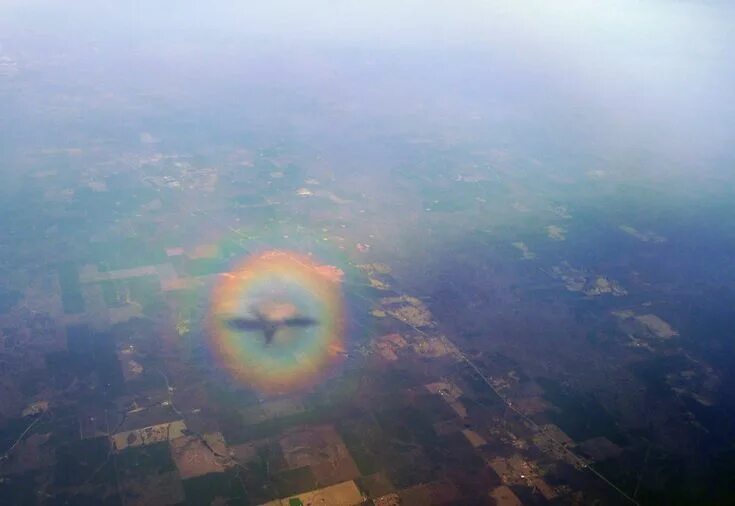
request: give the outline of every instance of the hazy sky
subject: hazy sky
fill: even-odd
[[[3,44],[2,54],[12,58],[22,56],[24,40],[48,40],[56,46],[89,47],[167,58],[177,51],[203,60],[226,50],[228,55],[295,53],[307,50],[342,49],[360,54],[392,55],[408,63],[413,53],[436,54],[443,68],[436,68],[437,74],[470,61],[479,69],[488,60],[487,73],[501,74],[529,91],[529,101],[548,92],[571,109],[594,110],[613,136],[643,138],[662,149],[677,149],[683,157],[728,157],[735,138],[735,59],[731,53],[735,43],[735,9],[731,2],[698,2],[654,0],[564,1],[463,0],[459,1],[418,0],[400,1],[273,0],[266,2],[221,1],[187,2],[152,0],[75,1],[5,0],[0,5],[0,40]],[[431,75],[416,76],[418,80],[431,79]]]

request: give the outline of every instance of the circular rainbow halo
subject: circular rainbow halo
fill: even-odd
[[[319,381],[344,354],[344,319],[341,289],[342,271],[336,267],[318,264],[309,256],[283,250],[272,250],[250,256],[228,273],[222,274],[214,288],[209,320],[211,344],[215,355],[229,372],[257,390],[279,393],[307,388]]]

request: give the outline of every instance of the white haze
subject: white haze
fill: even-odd
[[[381,81],[385,107],[398,107],[409,91],[399,91],[403,83],[429,104],[442,104],[460,115],[475,109],[480,117],[489,117],[508,100],[515,112],[537,122],[565,128],[578,123],[589,143],[620,153],[645,150],[671,162],[670,171],[716,170],[721,178],[731,165],[735,126],[735,29],[735,10],[729,3],[641,0],[580,1],[319,1],[183,2],[152,0],[128,1],[5,1],[0,8],[0,38],[3,54],[17,59],[35,50],[35,57],[48,44],[50,58],[56,46],[68,51],[101,53],[108,62],[130,66],[129,75],[136,72],[135,63],[141,61],[205,69],[206,75],[195,78],[200,91],[212,82],[230,79],[235,67],[260,59],[274,62],[273,69],[296,69],[294,76],[330,93],[334,92],[322,74],[338,73],[339,89],[370,87],[350,72],[350,66],[378,65],[370,75],[379,75],[385,59],[396,65],[384,68],[386,73],[404,69]],[[344,58],[337,63],[329,59],[335,50]],[[217,65],[224,66],[217,77]]]

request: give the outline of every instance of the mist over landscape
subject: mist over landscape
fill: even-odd
[[[7,0],[0,5],[0,422],[0,504],[308,504],[321,498],[328,504],[728,504],[735,499],[735,263],[735,30],[735,7],[726,1],[424,1],[120,2]]]

